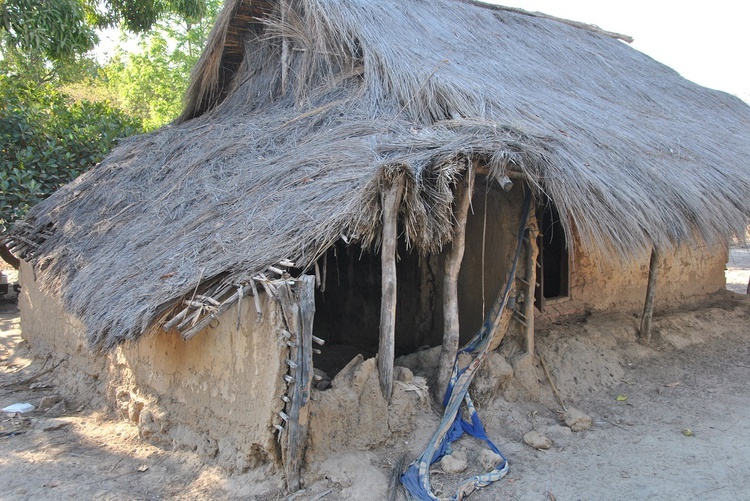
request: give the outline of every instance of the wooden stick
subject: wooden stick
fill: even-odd
[[[525,339],[525,350],[527,354],[534,355],[535,351],[534,313],[534,307],[536,287],[536,264],[539,250],[536,243],[538,232],[537,220],[532,210],[529,217],[526,247],[526,278],[525,280],[526,290],[524,302],[524,315],[526,320]]]
[[[648,282],[645,302],[640,326],[639,335],[640,340],[645,343],[649,343],[651,339],[651,324],[654,306],[656,288],[656,284],[659,264],[659,252],[657,248],[653,246],[649,266]]]
[[[326,288],[327,270],[327,251],[325,251],[323,255],[323,264],[321,282],[319,289],[321,292],[325,292]]]
[[[387,401],[390,402],[393,384],[393,372],[395,352],[395,326],[397,299],[397,284],[396,265],[397,243],[398,234],[397,230],[398,210],[402,196],[404,184],[403,177],[399,177],[388,190],[382,193],[381,198],[383,211],[382,216],[382,243],[381,252],[382,276],[380,325],[378,359],[378,370],[381,389]]]
[[[177,325],[182,322],[185,317],[190,309],[189,307],[184,309],[172,318],[171,320],[164,324],[163,328],[166,332],[171,329]]]
[[[465,235],[466,223],[474,186],[475,169],[472,161],[467,169],[462,180],[456,187],[454,215],[456,221],[451,248],[446,257],[443,284],[443,339],[438,368],[435,399],[442,403],[443,397],[449,383],[459,344],[459,333],[458,276],[465,249]]]
[[[180,331],[184,330],[189,324],[194,326],[201,313],[201,309],[196,310],[186,317],[181,323],[177,325],[176,330]]]
[[[237,311],[237,323],[236,327],[237,331],[239,331],[241,327],[242,310],[241,305],[242,307],[242,302],[240,299],[237,303],[238,306]],[[237,286],[238,288],[237,293],[240,297],[241,298],[245,296],[242,284],[241,284]]]
[[[250,279],[250,287],[252,291],[253,299],[258,317],[259,322],[262,318],[262,311],[258,294],[257,288],[253,279]]]
[[[545,362],[543,358],[540,355],[540,361],[541,365],[554,393],[564,412],[567,412],[567,409],[552,379]]]
[[[249,293],[249,289],[243,289],[241,295],[239,290],[227,299],[219,306],[214,308],[212,312],[199,321],[195,322],[190,328],[182,332],[181,336],[184,340],[188,340],[194,336],[199,332],[210,325],[210,323],[226,311],[237,301],[241,301],[243,297]],[[181,331],[186,325],[187,320],[177,328]],[[188,320],[193,320],[198,318],[192,316]],[[196,313],[201,312],[198,309]]]

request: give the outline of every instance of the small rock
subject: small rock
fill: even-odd
[[[320,391],[324,391],[328,389],[331,385],[331,381],[329,380],[321,380],[315,385],[316,389]]]
[[[61,401],[62,397],[58,395],[50,395],[42,398],[38,407],[43,410],[50,408]]]
[[[455,474],[463,472],[468,466],[467,458],[465,453],[461,451],[455,451],[443,457],[440,462],[441,469],[448,474]]]
[[[569,408],[567,412],[563,415],[564,422],[573,432],[578,432],[590,429],[592,425],[592,418],[586,414],[574,408]]]
[[[548,436],[558,438],[565,438],[571,436],[573,432],[572,432],[571,428],[557,424],[550,426],[545,430],[545,435]]]
[[[481,453],[480,458],[480,462],[484,468],[488,472],[493,471],[497,466],[503,462],[503,457],[493,451],[488,449],[484,449]]]
[[[414,375],[412,371],[406,367],[396,366],[394,369],[394,379],[405,383],[409,383],[413,381]]]
[[[140,414],[144,407],[144,403],[140,401],[136,400],[131,400],[128,404],[128,418],[131,422],[138,423],[140,418]]]
[[[549,449],[552,445],[552,441],[548,438],[540,433],[536,431],[530,431],[524,435],[523,439],[526,444],[536,449],[540,450],[544,450]]]
[[[70,420],[56,418],[48,419],[40,423],[42,431],[46,432],[59,430],[71,424]]]
[[[56,418],[61,416],[65,414],[66,410],[66,406],[64,400],[62,400],[56,404],[51,407],[47,412],[45,412],[43,416],[47,418]]]

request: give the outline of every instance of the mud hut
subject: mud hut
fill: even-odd
[[[728,239],[744,235],[750,213],[750,108],[735,97],[699,86],[627,45],[627,37],[547,16],[463,0],[228,0],[193,74],[183,114],[172,126],[125,141],[103,162],[34,208],[12,233],[13,251],[23,258],[22,330],[35,349],[68,354],[145,432],[189,444],[223,463],[240,468],[283,458],[293,486],[305,454],[310,392],[316,392],[313,366],[324,366],[332,376],[353,354],[376,355],[383,402],[393,395],[393,357],[421,346],[443,346],[442,367],[455,356],[456,345],[476,332],[503,284],[518,247],[517,280],[510,280],[514,306],[505,336],[533,358],[533,317],[596,309],[642,310],[651,267],[657,307],[683,302],[722,288]],[[526,196],[533,200],[530,217],[520,211]]]

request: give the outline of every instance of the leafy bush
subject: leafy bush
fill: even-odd
[[[29,208],[100,161],[113,147],[118,139],[139,132],[142,128],[140,122],[115,109],[105,102],[70,102],[66,96],[48,85],[41,86],[25,84],[14,79],[0,76],[0,97],[4,105],[0,110],[0,235],[6,231],[13,222],[24,215]]]

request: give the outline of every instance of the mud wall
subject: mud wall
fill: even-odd
[[[217,326],[207,329],[188,341],[183,341],[176,333],[157,330],[144,336],[139,342],[125,345],[106,355],[95,355],[86,348],[82,322],[65,312],[57,299],[38,290],[30,266],[23,262],[20,277],[23,290],[20,300],[22,332],[34,353],[43,357],[49,355],[57,361],[67,358],[56,371],[59,386],[65,398],[76,402],[106,405],[139,426],[142,435],[149,439],[195,450],[202,456],[234,470],[244,470],[260,463],[279,459],[273,424],[279,422],[278,412],[284,403],[279,399],[286,389],[282,377],[286,370],[284,359],[286,348],[275,329],[281,314],[276,302],[261,295],[264,314],[259,322],[251,298],[246,298],[242,308],[241,328],[237,329],[237,310],[233,309],[223,316]]]
[[[458,288],[461,342],[466,342],[476,333],[483,323],[485,314],[492,306],[504,282],[516,249],[516,234],[520,220],[523,201],[523,190],[519,183],[509,192],[504,192],[498,188],[496,183],[492,183],[488,189],[483,177],[477,177],[477,182],[472,202],[472,209],[467,220],[466,235],[466,246],[459,276]],[[525,273],[523,252],[518,262],[518,272],[522,277]],[[484,301],[482,297],[482,279],[484,275]],[[483,237],[484,235],[484,266],[482,257]],[[442,270],[438,283],[442,283]],[[485,206],[486,208],[486,231],[485,228]],[[518,328],[515,323],[512,328]]]
[[[604,256],[600,254],[584,252],[578,245],[574,250],[571,260],[571,298],[594,310],[641,311],[645,297],[650,256],[646,254],[638,257],[628,264],[619,262],[616,256]],[[672,253],[664,252],[660,260],[656,294],[656,308],[667,308],[679,305],[714,292],[725,287],[725,268],[727,260],[727,247],[723,245],[711,248],[707,246],[695,247],[682,246]]]

